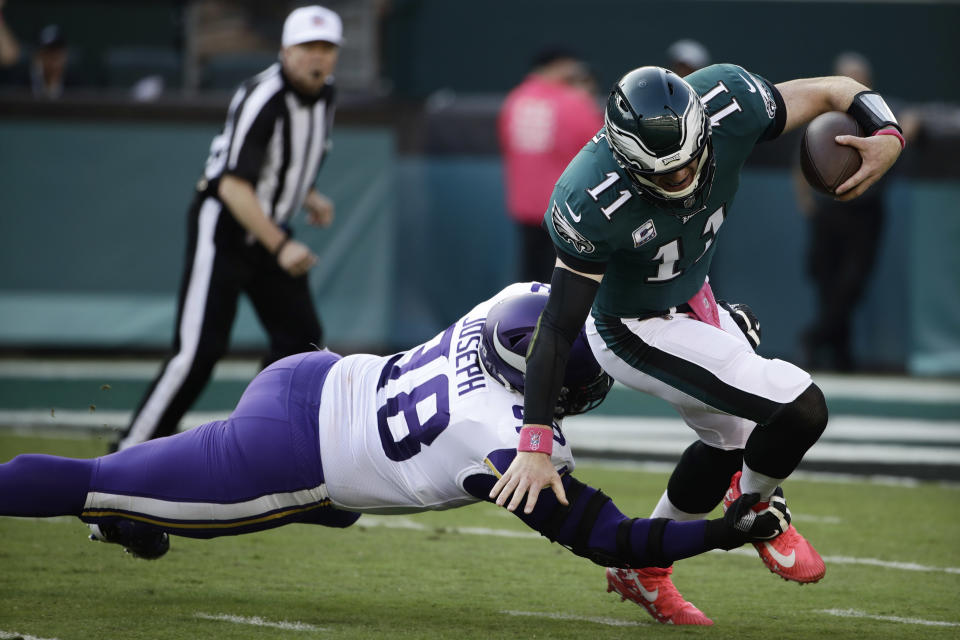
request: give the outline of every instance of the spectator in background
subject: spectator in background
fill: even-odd
[[[816,289],[817,299],[816,315],[812,323],[801,335],[801,346],[806,368],[849,372],[857,368],[852,351],[852,320],[855,309],[863,294],[874,266],[885,218],[884,201],[889,180],[887,175],[858,198],[844,202],[813,192],[796,167],[794,175],[798,208],[810,220],[807,254],[807,272]],[[848,51],[838,56],[834,63],[834,74],[851,78],[872,88],[871,66],[865,56]]]
[[[705,46],[696,40],[688,39],[681,39],[670,45],[667,50],[668,68],[678,75],[682,77],[709,65],[711,59],[708,51]]]
[[[588,67],[572,52],[551,48],[537,55],[526,78],[508,94],[500,113],[498,124],[499,138],[504,160],[507,210],[518,229],[520,252],[517,281],[548,280],[553,268],[555,254],[551,240],[541,226],[554,184],[569,162],[583,146],[603,125],[602,113],[590,88],[596,86]]]
[[[14,65],[18,60],[20,56],[20,48],[19,43],[15,36],[5,22],[2,12],[6,0],[0,0],[0,68]]]
[[[36,98],[57,99],[61,97],[65,86],[68,55],[68,45],[67,40],[60,26],[55,24],[49,24],[42,29],[39,35],[37,52],[35,52],[30,70],[30,80],[32,91]]]
[[[179,301],[173,352],[146,393],[122,439],[114,445],[121,450],[144,441],[176,432],[181,418],[204,389],[217,362],[227,349],[241,291],[246,293],[269,336],[270,351],[263,362],[264,366],[285,356],[314,349],[322,344],[322,332],[306,276],[318,259],[308,246],[292,237],[290,221],[301,207],[306,209],[308,223],[326,226],[333,220],[333,203],[313,187],[328,147],[335,103],[334,72],[342,39],[342,24],[339,15],[321,6],[295,9],[284,22],[280,60],[241,85],[231,101],[223,132],[214,139],[188,215],[188,245]]]

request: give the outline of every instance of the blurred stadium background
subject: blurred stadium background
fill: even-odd
[[[808,468],[852,468],[954,479],[960,477],[960,202],[959,42],[960,4],[953,2],[827,2],[718,0],[660,3],[619,0],[493,0],[477,3],[442,0],[327,0],[344,18],[346,39],[336,76],[342,91],[333,136],[335,146],[317,186],[336,201],[339,215],[331,230],[297,229],[322,258],[310,279],[332,350],[390,352],[422,341],[512,279],[514,236],[505,209],[495,119],[503,97],[522,78],[533,54],[548,44],[566,43],[588,60],[604,89],[632,66],[666,63],[665,50],[677,38],[703,41],[716,61],[734,61],[774,81],[827,74],[840,51],[859,51],[873,62],[876,87],[895,105],[921,114],[923,129],[895,167],[880,258],[856,318],[855,356],[871,376],[821,376],[835,418],[820,462],[808,459]],[[303,2],[7,0],[3,16],[24,47],[18,63],[0,74],[0,424],[21,428],[78,426],[89,430],[121,427],[170,342],[182,255],[185,210],[234,85],[274,61],[284,15]],[[813,292],[802,266],[807,227],[793,199],[790,172],[797,159],[798,136],[789,135],[758,148],[743,172],[741,190],[718,251],[712,279],[721,298],[750,303],[764,323],[763,354],[798,361],[798,335],[813,315]],[[256,369],[253,357],[265,343],[250,308],[244,305],[233,332],[233,353],[187,422],[228,411]],[[26,68],[40,28],[57,22],[69,41],[68,90],[56,101],[38,100],[16,82]],[[674,423],[675,443],[658,424],[675,418],[663,407],[617,390],[601,414],[612,418],[649,417],[632,457],[674,458],[689,435]],[[617,449],[585,434],[596,455],[614,455]],[[619,422],[588,425],[617,434]]]

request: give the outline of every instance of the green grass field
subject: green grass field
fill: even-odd
[[[933,484],[897,485],[804,477],[790,480],[784,488],[799,530],[814,542],[828,564],[824,581],[804,587],[783,581],[766,570],[752,549],[712,553],[676,564],[674,578],[679,590],[716,622],[712,628],[676,628],[656,624],[640,607],[605,592],[604,570],[535,535],[506,511],[484,504],[446,512],[403,516],[366,516],[346,531],[298,524],[264,533],[207,541],[173,538],[170,554],[155,562],[135,560],[116,546],[85,541],[86,527],[74,518],[36,519],[0,518],[0,638],[78,639],[335,638],[417,639],[710,637],[771,640],[783,638],[932,639],[960,637],[960,489]],[[666,483],[666,473],[584,464],[575,475],[605,491],[630,515],[648,515]],[[33,438],[0,432],[0,462],[26,451],[89,457],[104,451],[104,440]]]

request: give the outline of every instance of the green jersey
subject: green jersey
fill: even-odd
[[[557,182],[544,221],[562,260],[576,270],[605,274],[593,305],[594,312],[623,318],[643,316],[685,303],[702,287],[707,276],[722,225],[731,208],[739,183],[739,173],[756,143],[778,136],[783,127],[785,112],[778,90],[762,78],[730,63],[704,68],[684,78],[699,94],[711,121],[716,170],[706,207],[680,212],[659,208],[637,190],[628,174],[616,162],[607,143],[605,129],[601,129],[570,163]]]

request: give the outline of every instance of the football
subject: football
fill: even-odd
[[[860,168],[861,158],[857,149],[836,143],[835,137],[839,135],[863,136],[862,129],[852,116],[843,112],[835,111],[822,114],[810,122],[801,140],[801,169],[806,180],[815,190],[828,195],[834,195],[837,187],[841,185]]]

